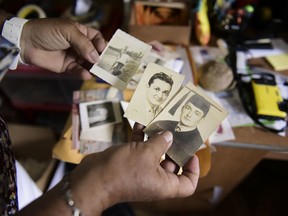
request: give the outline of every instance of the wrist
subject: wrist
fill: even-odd
[[[2,30],[2,37],[4,38],[13,44],[17,46],[20,50],[21,53],[21,49],[20,42],[21,38],[22,30],[24,26],[28,21],[27,19],[17,18],[19,17],[14,17],[10,19],[5,21]],[[16,69],[19,59],[23,64],[23,62],[20,57],[20,52],[15,58],[12,64],[9,68],[13,70],[14,69]]]
[[[103,211],[107,208],[116,203],[112,202],[108,192],[107,187],[109,187],[109,183],[101,183],[100,176],[98,180],[95,179],[95,175],[91,176],[91,181],[89,176],[85,176],[85,177],[72,172],[70,176],[70,183],[71,191],[73,194],[73,199],[76,205],[81,211],[82,215],[98,215],[100,216]]]

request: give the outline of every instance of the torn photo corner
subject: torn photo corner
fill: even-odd
[[[149,137],[153,136],[156,133],[162,131],[170,131],[173,135],[173,142],[171,146],[167,151],[167,155],[180,166],[184,166],[200,147],[217,128],[220,123],[225,119],[228,114],[228,112],[208,96],[199,88],[198,88],[190,82],[174,97],[164,109],[152,122],[148,124],[144,131]]]
[[[113,36],[100,56],[100,59],[98,63],[94,64],[90,70],[90,72],[99,77],[108,83],[117,88],[123,91],[127,86],[135,73],[137,72],[138,68],[143,60],[148,54],[152,48],[152,46],[143,42],[136,38],[119,29],[118,29]]]

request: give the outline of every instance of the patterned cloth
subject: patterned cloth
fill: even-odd
[[[0,117],[0,212],[2,216],[14,215],[18,209],[17,193],[16,180],[16,173],[14,153],[12,149],[10,137],[5,123]]]

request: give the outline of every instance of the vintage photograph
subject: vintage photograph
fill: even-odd
[[[153,46],[149,45],[126,33],[118,29],[108,44],[103,52],[100,57],[100,61],[96,64],[94,64],[90,71],[92,73],[109,83],[113,86],[121,90],[124,90],[133,76],[136,72],[143,59],[147,56]]]
[[[171,70],[157,64],[153,63],[149,63],[146,68],[140,81],[135,91],[125,112],[124,117],[142,124],[146,126],[150,122],[160,113],[172,97],[178,92],[181,87],[182,83],[184,79],[184,76]]]
[[[175,50],[177,49],[173,46],[165,45],[158,41],[152,41],[148,44],[152,45],[152,49],[141,63],[137,71],[134,75],[130,81],[127,86],[127,89],[131,89],[135,90],[142,76],[144,71],[149,63],[155,63],[162,66],[180,73],[182,66],[178,67],[181,60],[180,59],[180,54]]]
[[[144,132],[149,136],[151,136],[155,133],[167,130],[173,133],[173,142],[167,153],[167,155],[177,163],[181,167],[187,162],[207,139],[218,127],[228,114],[224,109],[204,93],[201,89],[196,87],[190,82],[178,93],[158,116],[145,128]]]
[[[108,100],[104,100],[102,101],[97,101],[81,103],[79,105],[81,126],[82,130],[88,130],[94,128],[98,126],[102,126],[106,124],[113,124],[121,122],[122,118],[121,117],[121,112],[120,108],[119,101],[114,100],[106,101]]]
[[[80,121],[79,104],[85,102],[89,102],[98,100],[102,100],[106,99],[109,91],[109,89],[90,89],[88,90],[82,90],[74,91],[73,94],[72,116],[72,131],[73,129],[72,138],[72,148],[75,149],[79,149],[80,147],[80,143],[81,139],[85,139],[85,140],[89,139],[93,137],[92,141],[93,140],[107,140],[106,136],[107,137],[110,137],[113,132],[109,130],[107,130],[106,129],[107,125],[104,125],[105,129],[106,130],[101,130],[103,128],[98,128],[96,132],[94,128],[91,132],[91,130],[85,130],[83,131],[80,127]],[[98,133],[96,137],[95,135],[100,129],[101,133]],[[91,135],[89,134],[93,134],[93,136]]]

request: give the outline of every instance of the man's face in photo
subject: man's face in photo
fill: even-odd
[[[199,108],[195,106],[190,102],[187,102],[182,108],[180,118],[180,123],[185,126],[188,127],[195,127],[200,121],[204,116],[204,112]]]
[[[147,89],[147,98],[149,102],[152,106],[158,106],[162,104],[167,98],[168,97],[171,90],[171,85],[168,83],[164,81],[159,79],[155,79]]]

